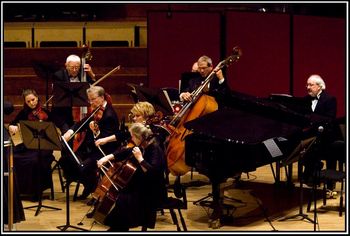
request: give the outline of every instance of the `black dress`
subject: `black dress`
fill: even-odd
[[[111,231],[121,231],[140,226],[143,226],[149,228],[154,228],[156,220],[156,211],[166,197],[166,191],[164,173],[166,167],[165,164],[165,159],[164,152],[155,139],[152,142],[144,151],[144,160],[139,164],[148,170],[145,173],[139,166],[126,187],[119,192],[114,208],[105,220],[105,224],[111,227]],[[116,155],[116,159],[118,160],[121,158]],[[129,158],[134,158],[134,156],[129,156]]]
[[[52,186],[51,165],[54,160],[53,150],[49,150],[27,149],[23,143],[22,143],[15,146],[13,151],[14,163],[14,169],[16,173],[19,190],[20,195],[29,195],[34,197],[38,197],[41,192],[51,187]],[[18,125],[20,120],[28,120],[28,115],[33,111],[26,106],[17,114],[17,115],[10,125]],[[48,115],[49,113],[46,111]]]

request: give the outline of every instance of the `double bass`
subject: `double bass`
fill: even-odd
[[[218,109],[218,105],[214,97],[203,94],[205,88],[207,88],[209,84],[214,77],[215,73],[225,66],[227,66],[236,61],[241,57],[242,53],[241,49],[238,47],[234,47],[231,55],[224,60],[220,62],[206,78],[201,84],[198,88],[191,93],[192,100],[183,105],[181,109],[173,118],[168,125],[168,127],[172,127],[172,131],[168,139],[169,142],[166,150],[166,154],[168,163],[168,169],[173,175],[178,176],[186,174],[191,168],[185,164],[185,137],[192,132],[183,127],[185,122],[192,120],[209,113],[213,112]]]

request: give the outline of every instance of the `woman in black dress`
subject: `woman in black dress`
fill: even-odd
[[[14,159],[14,168],[16,172],[17,181],[19,186],[19,191],[21,195],[30,195],[35,201],[42,192],[52,186],[51,165],[54,159],[53,152],[52,150],[47,150],[29,149],[22,143],[15,146],[13,151]],[[10,122],[9,129],[10,134],[13,135],[19,131],[19,121],[23,120],[28,121],[50,121],[49,113],[46,109],[42,108],[37,92],[32,89],[25,89],[22,94],[24,101],[23,109],[18,113],[14,120]]]
[[[140,123],[133,123],[129,129],[130,134],[135,147],[130,149],[129,155],[119,155],[119,153],[110,154],[100,159],[97,164],[100,167],[109,160],[122,161],[128,158],[133,159],[137,167],[128,184],[118,192],[114,208],[107,216],[104,223],[110,227],[109,231],[127,231],[131,228],[142,226],[143,230],[155,227],[157,209],[166,197],[166,190],[164,173],[166,168],[164,152],[156,138],[154,137],[150,128]]]

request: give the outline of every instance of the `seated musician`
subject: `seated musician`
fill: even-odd
[[[64,171],[65,171],[67,177],[74,180],[77,179],[84,185],[84,190],[79,199],[86,199],[90,193],[94,191],[98,182],[98,171],[96,161],[103,157],[105,153],[110,153],[117,149],[118,144],[114,142],[109,143],[100,148],[93,144],[97,138],[102,138],[107,137],[115,133],[119,130],[119,122],[117,114],[110,101],[107,102],[104,88],[100,86],[91,86],[87,91],[87,96],[91,106],[91,111],[97,111],[94,115],[92,112],[79,122],[74,125],[63,135],[66,141],[70,140],[76,131],[80,131],[83,137],[80,142],[75,142],[74,147],[77,157],[82,159],[82,167],[78,169],[77,163],[71,163],[74,162],[73,157],[68,154],[61,157],[60,162]],[[89,120],[85,122],[88,118]]]
[[[15,146],[13,151],[14,157],[14,168],[16,171],[20,194],[32,196],[34,200],[38,199],[39,195],[44,190],[52,186],[51,169],[51,165],[54,159],[53,152],[52,150],[39,150],[31,149],[27,149],[22,143]],[[22,95],[24,102],[23,109],[19,111],[14,120],[10,122],[9,129],[10,134],[14,135],[18,132],[20,128],[18,124],[20,120],[39,121],[50,121],[50,113],[44,108],[40,102],[39,97],[36,91],[32,89],[23,89]]]
[[[133,123],[139,123],[148,124],[152,123],[151,121],[155,116],[156,114],[154,106],[150,103],[145,101],[142,101],[135,104],[130,111],[129,118],[130,122]],[[122,130],[121,130],[117,132],[117,133],[107,137],[97,139],[95,142],[95,145],[103,145],[111,141],[115,141],[119,140],[121,142],[127,141],[130,137],[129,133]],[[161,132],[159,127],[151,124],[151,128],[154,133],[157,134],[161,145],[164,145],[164,142],[166,138],[166,136],[165,132]]]
[[[81,72],[81,60],[79,56],[72,54],[67,57],[65,64],[65,68],[58,71],[53,74],[53,83],[62,82],[81,82],[83,76]],[[55,125],[60,129],[62,133],[65,133],[74,123],[73,115],[71,107],[55,107],[53,104],[52,113]],[[84,64],[84,71],[86,74],[86,81],[91,84],[97,79],[90,65],[88,64]]]
[[[191,93],[193,91],[200,86],[200,85],[205,79],[214,69],[212,60],[210,57],[203,55],[198,59],[197,63],[197,67],[198,77],[191,78],[188,82],[187,86],[180,91],[180,96],[179,96],[181,101],[187,101],[187,102],[192,100]],[[229,91],[229,87],[224,77],[221,69],[216,71],[214,77],[209,85],[209,94],[219,99],[219,98],[223,99],[222,95],[225,95]]]
[[[110,226],[109,231],[127,231],[131,228],[142,226],[143,231],[155,227],[157,209],[166,197],[166,191],[164,173],[166,166],[164,152],[152,132],[149,128],[140,123],[133,123],[129,129],[131,138],[135,145],[127,157],[119,156],[118,152],[110,154],[100,159],[97,164],[100,167],[108,161],[120,161],[124,158],[136,158],[137,168],[126,187],[122,188],[119,192],[114,207],[105,220],[105,224]]]
[[[305,105],[308,110],[311,114],[315,114],[324,116],[335,120],[336,116],[337,106],[337,102],[335,97],[330,95],[325,91],[326,85],[323,79],[318,74],[313,74],[307,79],[307,83],[306,87],[308,95],[305,96]],[[321,138],[321,150],[317,153],[319,161],[322,160],[326,160],[326,167],[329,169],[336,169],[336,160],[334,158],[324,155],[329,147],[330,144],[335,140],[336,130],[332,130],[332,127],[329,126],[325,128],[324,134],[320,134]],[[305,165],[304,178],[308,181],[309,176],[313,173],[309,173],[316,164],[310,160],[310,164],[307,159]],[[333,191],[334,187],[334,183],[328,183],[327,186],[328,191],[328,195],[336,195],[337,193]],[[320,162],[319,167],[322,168],[322,164]]]

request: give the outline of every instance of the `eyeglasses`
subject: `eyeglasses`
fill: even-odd
[[[80,68],[80,66],[68,66],[69,69],[74,70],[79,70]]]
[[[207,66],[205,67],[198,67],[198,70],[204,70],[210,67]]]

